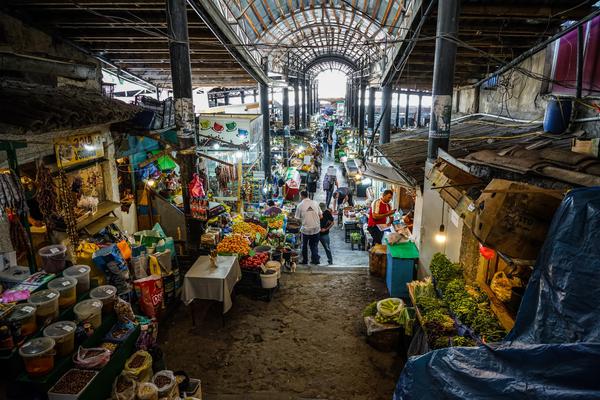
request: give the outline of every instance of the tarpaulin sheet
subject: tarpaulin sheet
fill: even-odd
[[[600,399],[600,275],[600,187],[571,190],[557,211],[529,282],[513,329],[504,341],[498,345],[463,348],[458,347],[437,350],[409,359],[399,379],[394,396],[394,400],[460,399]]]

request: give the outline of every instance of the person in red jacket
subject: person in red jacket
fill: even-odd
[[[391,209],[390,203],[393,197],[393,191],[388,189],[384,191],[381,197],[373,202],[369,211],[368,226],[368,230],[373,239],[373,244],[381,244],[383,236],[383,233],[377,225],[388,225],[388,217],[393,216],[396,210]]]

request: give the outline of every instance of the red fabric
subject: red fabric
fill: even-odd
[[[298,195],[299,191],[299,189],[297,188],[290,188],[286,183],[285,190],[285,200],[292,201],[293,201],[296,196]]]
[[[373,205],[370,206],[369,212],[368,225],[369,227],[373,227],[380,224],[386,224],[388,218],[386,217],[381,218],[377,219],[373,217]],[[391,206],[387,203],[384,202],[380,200],[379,213],[380,214],[385,214],[390,212],[391,210]]]

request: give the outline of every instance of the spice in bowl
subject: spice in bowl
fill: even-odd
[[[79,394],[98,373],[94,371],[81,370],[77,369],[71,369],[57,382],[51,390],[50,393],[69,394]]]

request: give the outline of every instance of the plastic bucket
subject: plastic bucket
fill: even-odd
[[[36,308],[36,314],[37,326],[44,326],[48,320],[53,321],[59,316],[59,299],[60,295],[57,290],[47,289],[32,294],[29,299],[29,303],[33,304]]]
[[[63,276],[77,279],[77,283],[76,290],[78,295],[82,294],[89,291],[90,287],[90,277],[91,267],[84,265],[75,265],[68,268],[63,271]]]
[[[59,303],[59,307],[62,309],[67,308],[71,306],[76,303],[76,291],[77,279],[68,277],[61,277],[53,280],[48,283],[48,288],[56,290],[60,293]]]
[[[272,249],[271,246],[255,246],[253,250],[257,253],[270,253]]]
[[[47,337],[42,337],[29,340],[19,348],[19,353],[24,362],[27,373],[31,376],[40,376],[49,373],[54,367],[54,362],[55,350],[54,352],[55,343],[54,339]]]
[[[276,270],[270,269],[265,273],[261,273],[260,275],[261,279],[261,284],[262,288],[267,289],[273,288],[277,286],[278,279],[278,275]]]
[[[102,313],[106,314],[114,312],[114,305],[116,300],[117,292],[117,288],[111,285],[104,285],[93,289],[90,292],[90,298],[93,299],[100,300],[103,304]]]
[[[53,244],[39,249],[38,253],[41,259],[42,263],[42,268],[47,272],[52,273],[56,273],[60,272],[65,268],[67,247],[61,244]]]
[[[74,352],[75,332],[77,325],[71,321],[60,321],[52,324],[45,328],[43,332],[44,336],[54,339],[55,343],[54,349],[59,357],[63,357],[69,355]]]
[[[102,301],[95,299],[89,299],[80,302],[76,304],[73,310],[78,322],[89,322],[95,330],[96,329],[101,326],[102,321],[102,317],[101,317],[103,305]]]
[[[268,261],[265,265],[266,268],[268,269],[272,269],[276,271],[277,271],[277,277],[280,278],[281,276],[281,263],[278,261]]]
[[[16,305],[8,319],[11,323],[20,324],[20,336],[24,337],[32,334],[37,330],[36,315],[36,307],[32,304],[25,303]]]
[[[281,252],[276,250],[277,251],[273,251],[271,255],[271,259],[275,261],[281,261],[282,259],[282,254]]]
[[[572,102],[570,99],[562,98],[556,98],[549,101],[545,112],[543,124],[544,131],[554,134],[561,134],[565,132],[569,125],[572,109]]]

